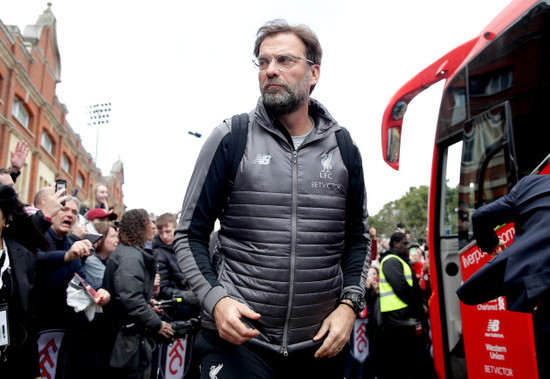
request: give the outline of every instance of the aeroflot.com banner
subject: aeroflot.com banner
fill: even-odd
[[[531,314],[507,311],[505,297],[500,297],[487,303],[471,306],[460,303],[462,319],[464,343],[468,376],[469,379],[484,378],[538,378],[537,369],[533,327]],[[461,254],[460,258],[463,281],[465,281],[492,258],[474,245]],[[508,224],[496,233],[507,245],[512,243],[515,230],[513,224]]]

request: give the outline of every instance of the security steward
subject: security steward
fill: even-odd
[[[421,317],[427,312],[427,308],[423,303],[422,293],[417,279],[410,265],[408,256],[409,252],[407,237],[404,233],[396,232],[390,238],[390,249],[381,255],[380,276],[380,302],[379,307],[381,315],[381,353],[382,363],[380,369],[380,378],[435,378],[433,362],[427,351],[422,332]]]

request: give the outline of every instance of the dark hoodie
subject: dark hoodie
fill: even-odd
[[[158,266],[158,272],[161,278],[159,299],[171,299],[175,297],[183,297],[183,303],[189,305],[198,305],[198,301],[196,296],[189,286],[178,264],[176,256],[172,245],[166,245],[157,235],[154,239],[153,244],[153,252],[156,257]]]

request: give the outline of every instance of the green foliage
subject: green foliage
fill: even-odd
[[[382,209],[375,215],[370,217],[369,221],[369,225],[376,228],[378,238],[385,234],[388,239],[396,230],[396,225],[401,222],[405,225],[405,229],[411,234],[411,240],[423,241],[427,238],[426,234],[428,214],[428,200],[429,190],[428,186],[422,186],[418,187],[410,187],[409,191],[401,198],[390,202],[384,205]],[[459,186],[452,188],[447,186],[445,196],[445,203],[444,224],[450,228],[449,232],[453,234],[457,234],[458,206]]]
[[[458,184],[455,188],[447,187],[445,197],[446,195],[445,204],[445,216],[444,225],[450,226],[449,234],[458,234],[458,215],[459,193],[459,188]]]
[[[429,190],[428,186],[422,186],[418,187],[410,187],[409,191],[400,199],[387,203],[376,215],[370,217],[369,224],[377,229],[377,234],[380,238],[384,233],[388,238],[395,232],[397,223],[402,222],[405,226],[406,230],[410,232],[412,240],[425,240],[426,236],[428,204],[428,196]]]

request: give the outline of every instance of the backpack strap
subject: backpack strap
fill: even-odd
[[[357,156],[357,150],[352,141],[349,131],[345,128],[341,127],[335,134],[339,148],[340,149],[343,161],[350,175],[350,178],[357,175],[359,171],[358,161]]]
[[[361,202],[364,195],[364,181],[359,162],[359,153],[358,148],[354,145],[348,130],[341,126],[341,129],[335,132],[337,141],[345,167],[348,169],[349,179],[349,186],[350,190],[346,199],[346,220],[353,215],[359,216],[357,205]]]
[[[229,139],[227,155],[229,164],[228,166],[228,174],[227,179],[231,186],[234,181],[239,165],[245,150],[248,132],[248,113],[244,113],[239,115],[235,115],[232,117],[231,128]]]
[[[231,187],[234,181],[241,160],[245,150],[248,133],[248,113],[232,116],[231,129],[229,139],[227,155],[228,159],[228,163],[227,181]],[[357,175],[359,171],[357,155],[357,149],[353,144],[349,131],[346,128],[342,127],[335,133],[344,164],[350,173],[350,178]]]

